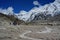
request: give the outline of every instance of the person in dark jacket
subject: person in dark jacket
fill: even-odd
[[[17,25],[17,22],[15,21],[14,20],[13,25]]]

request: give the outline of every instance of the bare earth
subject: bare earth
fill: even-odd
[[[44,25],[11,25],[7,23],[8,24],[0,24],[0,40],[60,40],[60,26],[56,26]]]

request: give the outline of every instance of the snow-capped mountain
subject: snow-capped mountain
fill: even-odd
[[[0,8],[0,13],[2,13],[6,15],[13,15],[14,11],[13,13],[13,8],[11,7],[6,8],[8,9],[4,9]]]
[[[42,18],[45,19],[45,16],[46,18],[51,17],[47,15],[51,15],[53,17],[54,15],[60,14],[60,0],[55,0],[53,3],[47,4],[43,6],[38,5],[39,7],[34,7],[34,8],[32,8],[30,11],[26,12],[26,11],[21,11],[17,16],[17,18],[24,21],[28,21],[29,22],[35,19],[41,19]],[[38,16],[36,17],[36,16]],[[48,16],[48,17],[47,16]]]
[[[55,0],[53,3],[47,4],[43,6],[40,5],[38,1],[34,1],[33,4],[38,6],[39,7],[35,7],[28,11],[28,12],[23,10],[19,11],[21,12],[17,14],[13,12],[13,8],[11,7],[10,7],[7,9],[0,9],[0,13],[2,13],[6,15],[12,15],[20,20],[22,20],[26,22],[29,22],[33,20],[37,20],[44,19],[48,19],[52,17],[54,17],[54,15],[60,14],[60,0]]]

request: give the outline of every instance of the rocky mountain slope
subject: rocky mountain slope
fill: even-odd
[[[0,13],[0,22],[5,22],[5,21],[9,23],[7,24],[13,24],[14,25],[23,23],[25,21],[20,20],[16,18],[12,15],[6,15],[2,13]]]
[[[60,14],[60,0],[55,0],[53,3],[47,4],[43,6],[37,5],[40,7],[35,7],[30,10],[31,11],[25,12],[27,11],[22,11],[18,14],[16,16],[17,18],[26,22],[27,20],[29,22],[35,19],[40,19],[38,20],[43,19],[47,19],[45,18],[49,19],[47,18],[51,16],[53,17],[55,15]],[[38,18],[36,18],[37,15]],[[40,16],[39,17],[39,15],[40,15]],[[49,15],[49,16],[48,17],[48,15]]]
[[[54,2],[41,6],[38,2],[37,5],[38,7],[34,7],[30,10],[28,12],[23,10],[21,11],[19,12],[21,13],[14,13],[13,9],[14,8],[10,7],[6,9],[0,9],[0,13],[2,13],[6,15],[12,15],[16,18],[25,22],[31,22],[33,20],[38,20],[39,18],[39,20],[43,19],[47,20],[45,19],[50,19],[52,16],[54,19],[54,16],[60,14],[60,0],[55,0]],[[34,2],[33,2],[34,4],[36,3]],[[39,4],[40,5],[38,5],[38,4]]]
[[[0,40],[60,40],[60,24],[58,25],[56,24],[60,23],[60,21],[58,21],[58,22],[54,20],[56,22],[50,22],[52,21],[48,22],[50,21],[47,22],[46,20],[41,20],[37,21],[37,20],[31,23],[31,25],[22,25],[24,24],[21,24],[25,22],[18,19],[13,16],[8,16],[0,13]],[[58,15],[54,16],[57,17],[59,19],[58,17],[60,16],[60,15],[58,16]],[[15,25],[18,24],[20,25]],[[54,19],[55,19],[55,18],[54,17]],[[34,24],[34,22],[35,22],[35,23]],[[37,22],[38,22],[38,23],[37,24]],[[39,25],[39,23],[40,23],[40,24]],[[47,24],[46,25],[46,23],[47,23]]]
[[[9,23],[7,24],[11,24],[15,25],[18,24],[16,25],[25,24],[36,24],[43,23],[47,23],[52,22],[53,24],[54,20],[56,22],[60,22],[60,14],[54,15],[53,17],[50,15],[46,15],[46,16],[43,14],[36,15],[34,19],[32,21],[28,22],[29,21],[26,22],[17,18],[13,15],[6,15],[2,13],[0,13],[0,22],[6,21],[7,22]]]
[[[20,14],[16,14],[12,11],[13,9],[12,8],[4,9],[0,9],[0,40],[60,40],[60,0],[55,0],[54,2],[40,7],[39,5],[39,7],[35,7],[29,11],[28,12],[24,11],[21,11]]]

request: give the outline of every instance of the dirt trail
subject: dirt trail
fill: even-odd
[[[43,39],[38,39],[25,36],[25,34],[32,33],[32,31],[27,31],[23,33],[19,36],[22,38],[30,39],[35,40],[41,40]],[[35,33],[49,33],[53,30],[51,28],[45,27],[47,29],[45,31],[37,32]]]
[[[46,30],[39,32],[35,32],[38,33],[49,33],[53,30],[51,28],[45,27]]]

